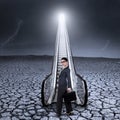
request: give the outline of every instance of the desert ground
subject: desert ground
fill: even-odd
[[[57,105],[53,104],[47,107],[43,107],[41,101],[41,86],[42,82],[46,76],[51,72],[53,57],[51,56],[1,56],[0,59],[0,120],[59,120],[59,118],[55,117],[56,106]],[[62,114],[60,119],[63,120],[120,120],[120,59],[96,58],[73,57],[75,68],[77,73],[79,74],[86,80],[88,88],[88,102],[86,107],[82,107],[73,103],[72,104],[75,115],[67,116],[64,114],[65,110],[65,105],[63,104]]]

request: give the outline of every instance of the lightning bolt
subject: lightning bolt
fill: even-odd
[[[0,45],[0,48],[2,48],[11,41],[14,40],[15,36],[17,36],[18,33],[23,22],[21,19],[18,23],[16,31],[4,42]]]

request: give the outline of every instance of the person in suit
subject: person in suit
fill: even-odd
[[[60,74],[59,76],[58,89],[57,104],[57,117],[60,117],[62,108],[63,96],[66,92],[71,92],[72,89],[71,84],[70,71],[69,67],[68,60],[66,57],[62,57],[64,58],[61,58],[61,63],[63,67],[63,69]],[[66,101],[64,98],[66,109],[66,114],[69,115],[73,114],[73,113],[72,110],[73,112],[72,106],[70,101]]]

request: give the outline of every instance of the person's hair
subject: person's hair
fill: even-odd
[[[68,60],[66,57],[62,57],[61,60],[69,61]]]

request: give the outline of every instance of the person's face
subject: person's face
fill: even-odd
[[[66,67],[68,65],[68,61],[62,60],[61,59],[61,63],[63,67]]]

